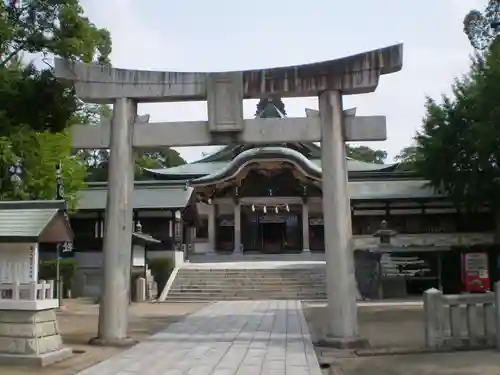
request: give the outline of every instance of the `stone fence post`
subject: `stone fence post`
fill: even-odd
[[[496,346],[497,350],[500,350],[500,281],[496,282],[494,287],[495,297],[495,310],[494,308],[495,314],[496,337]]]
[[[425,337],[425,347],[434,349],[442,346],[444,341],[444,324],[443,320],[444,316],[444,308],[442,292],[434,288],[431,288],[424,292],[424,315]]]

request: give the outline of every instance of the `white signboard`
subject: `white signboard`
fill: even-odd
[[[145,246],[135,245],[133,246],[132,265],[134,267],[144,267],[145,265]]]

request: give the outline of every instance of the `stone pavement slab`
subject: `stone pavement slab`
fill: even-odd
[[[244,375],[322,375],[312,344],[300,301],[289,301],[230,301],[218,302],[200,310],[126,351],[79,373],[80,375]]]

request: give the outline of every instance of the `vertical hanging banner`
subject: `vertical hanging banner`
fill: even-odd
[[[64,207],[63,212],[65,219],[69,221],[68,211],[67,206],[67,202],[65,198],[63,182],[62,177],[62,173],[61,169],[62,167],[61,163],[56,165],[56,200],[64,200]],[[73,243],[71,242],[58,243],[57,253],[59,257],[65,258],[72,256],[73,250]]]

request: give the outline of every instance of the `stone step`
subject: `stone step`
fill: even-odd
[[[324,275],[326,270],[317,270],[312,268],[308,269],[286,270],[278,270],[274,269],[264,270],[256,270],[252,269],[235,271],[233,270],[222,270],[217,268],[204,270],[195,270],[187,268],[182,268],[178,271],[185,274],[194,275],[201,275],[205,274],[216,275],[244,275],[242,276],[251,275],[270,275],[268,274],[277,275],[311,275],[309,274]]]
[[[183,301],[246,300],[292,299],[307,300],[322,300],[326,298],[326,288],[324,267],[308,267],[307,265],[303,268],[283,269],[224,269],[220,268],[204,269],[180,269],[167,296],[167,300]]]
[[[247,277],[251,275],[269,275],[271,270],[263,270],[260,272],[255,272],[255,270],[248,270],[248,272],[230,272],[226,271],[214,270],[192,271],[187,269],[181,269],[178,271],[188,275],[197,276],[204,275],[230,275]],[[317,270],[310,269],[310,270],[299,271],[279,272],[273,272],[270,274],[279,276],[298,275],[312,275],[310,274],[319,275],[325,275],[325,272]]]
[[[169,296],[168,301],[208,301],[231,300],[236,300],[234,301],[243,300],[300,300],[317,301],[326,299],[326,295],[240,295],[236,296],[216,295],[204,295],[200,294],[196,295],[177,295]]]
[[[215,280],[205,280],[197,282],[196,280],[180,280],[176,282],[177,285],[192,286],[200,285],[201,286],[210,286],[208,285],[224,287],[227,286],[233,287],[238,286],[250,286],[263,287],[267,286],[272,287],[279,287],[284,285],[295,286],[309,285],[310,286],[323,287],[327,284],[324,282],[316,282],[318,281],[310,282],[268,282],[264,280],[259,282],[222,282]]]
[[[211,279],[195,280],[187,278],[182,278],[177,280],[178,284],[191,285],[205,285],[209,284],[218,285],[267,285],[272,286],[285,284],[288,285],[326,285],[326,282],[322,280],[270,280],[266,279],[256,280],[224,280],[209,278]]]
[[[191,295],[201,294],[212,295],[241,295],[245,294],[260,295],[301,295],[305,294],[312,295],[322,295],[326,294],[326,291],[292,291],[288,290],[276,291],[263,291],[245,290],[221,291],[209,290],[187,291],[175,290],[171,290],[170,293],[172,295],[180,294]]]
[[[251,291],[256,293],[263,292],[275,292],[277,293],[283,290],[286,290],[295,293],[300,292],[304,292],[308,293],[310,292],[315,293],[319,292],[322,293],[326,292],[326,288],[313,288],[306,286],[298,288],[250,288],[246,287],[230,288],[219,288],[209,287],[211,288],[200,286],[184,287],[175,285],[169,290],[172,292],[176,291],[186,293],[201,291],[202,292],[224,292],[226,291],[231,292],[237,290],[242,290]]]
[[[307,279],[293,278],[288,279],[284,278],[280,278],[262,277],[245,279],[241,278],[228,278],[212,276],[202,277],[204,278],[193,277],[189,277],[185,275],[177,275],[178,280],[192,280],[198,282],[202,282],[208,280],[215,280],[219,282],[232,283],[240,282],[251,283],[261,282],[263,281],[271,283],[280,283],[284,282],[289,283],[297,283],[304,282],[308,283],[313,282],[324,283],[326,280],[323,278],[311,278]]]
[[[200,294],[196,295],[178,295],[170,296],[168,300],[171,301],[173,300],[178,301],[188,301],[199,300],[208,301],[231,300],[273,300],[277,299],[290,300],[308,300],[310,301],[315,300],[317,301],[326,299],[326,295],[247,295],[205,295]]]
[[[265,295],[278,295],[282,294],[295,295],[309,294],[310,295],[322,295],[326,294],[326,290],[292,290],[288,289],[276,290],[259,290],[241,289],[225,290],[203,289],[181,290],[183,289],[171,289],[169,295],[182,295],[180,294],[189,295],[199,294],[216,295],[238,295],[249,294],[258,295],[256,294]]]

